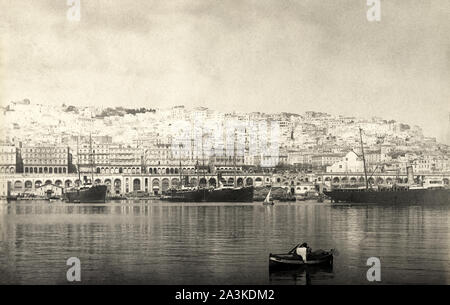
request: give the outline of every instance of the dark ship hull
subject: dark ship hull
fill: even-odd
[[[324,194],[331,198],[332,201],[339,202],[378,204],[437,204],[441,205],[450,203],[450,190],[442,188],[440,189],[416,189],[394,190],[396,189],[388,190],[349,190],[341,189],[329,191],[324,191]]]
[[[74,203],[103,203],[106,201],[107,185],[96,185],[91,187],[67,191],[65,194],[65,198],[67,202]]]
[[[176,202],[252,202],[254,189],[253,187],[243,187],[241,188],[234,188],[212,189],[203,188],[192,190],[173,190],[166,194],[162,199],[164,200]]]

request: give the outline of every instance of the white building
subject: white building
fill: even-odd
[[[326,170],[327,173],[348,173],[357,172],[359,173],[364,172],[364,164],[362,160],[354,151],[351,151],[345,155],[346,156],[342,158],[342,160],[337,162],[332,165],[327,167]]]

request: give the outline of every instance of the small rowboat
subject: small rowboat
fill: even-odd
[[[292,267],[312,265],[329,266],[333,266],[333,254],[334,250],[326,251],[320,249],[308,254],[306,262],[302,257],[295,254],[296,247],[287,254],[269,254],[269,267]]]

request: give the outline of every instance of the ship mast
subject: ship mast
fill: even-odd
[[[180,157],[179,162],[180,168],[179,166],[180,178],[180,184],[181,188],[183,187],[182,172],[182,165],[181,156],[181,152],[183,145],[184,144],[179,144],[180,152]]]
[[[78,135],[77,138],[77,164],[78,180],[81,185],[80,163],[80,159],[79,146],[79,139],[80,135]],[[79,186],[81,186],[80,184]]]
[[[360,134],[360,138],[361,146],[363,161],[364,170],[366,186],[366,191],[368,188],[367,171],[366,166],[366,162],[365,158],[363,142],[362,137],[362,130],[363,129],[359,128]]]
[[[234,185],[235,189],[237,187],[236,174],[236,128],[234,131],[234,153],[233,151],[234,157],[233,161],[234,163]]]
[[[93,167],[94,159],[92,147],[92,136],[90,133],[90,159],[91,175],[91,183],[93,186],[94,182],[94,176]]]

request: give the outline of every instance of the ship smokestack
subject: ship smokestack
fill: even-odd
[[[406,169],[407,169],[407,175],[408,183],[409,185],[414,184],[414,181],[413,168],[410,164]]]

